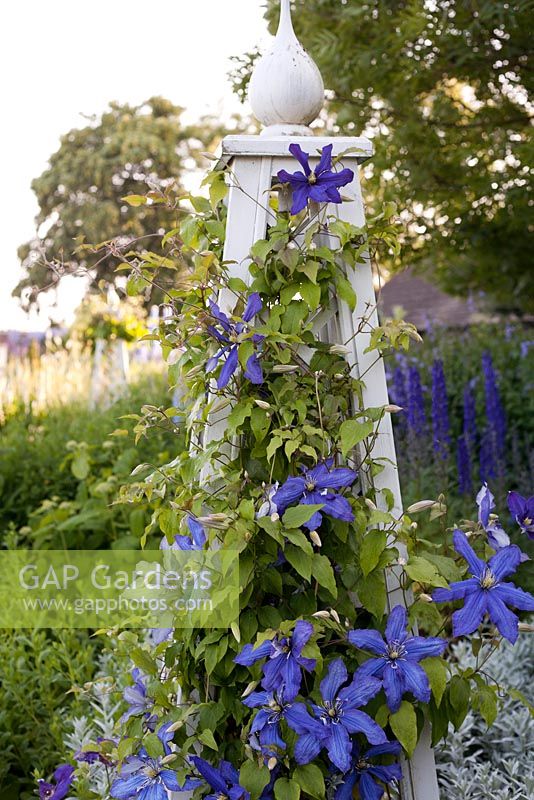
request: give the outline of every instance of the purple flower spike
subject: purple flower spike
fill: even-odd
[[[54,778],[55,784],[48,783],[41,779],[38,784],[39,796],[39,800],[63,800],[67,795],[74,778],[74,768],[68,764],[63,764],[58,767],[54,773]]]
[[[464,606],[452,614],[454,636],[470,635],[478,628],[486,614],[502,635],[513,644],[518,638],[518,618],[507,606],[527,611],[534,611],[534,597],[509,582],[504,582],[503,578],[514,573],[522,560],[521,550],[516,545],[510,545],[499,550],[487,563],[478,557],[470,545],[466,536],[461,530],[455,530],[453,537],[455,549],[468,563],[472,577],[462,581],[451,583],[449,589],[439,588],[434,591],[433,598],[436,602],[447,602],[464,599]]]
[[[302,167],[302,172],[289,173],[285,170],[280,170],[277,175],[279,182],[289,184],[293,192],[291,214],[296,215],[306,207],[309,200],[319,203],[341,203],[342,199],[339,192],[339,188],[351,182],[355,176],[351,169],[344,169],[339,172],[334,172],[332,165],[332,145],[327,145],[322,149],[320,161],[312,172],[309,163],[309,154],[304,152],[299,144],[291,144],[288,149]]]
[[[516,492],[509,492],[508,497],[508,507],[515,521],[520,527],[523,533],[525,533],[530,539],[534,539],[534,495],[528,498],[524,497]]]
[[[355,673],[355,679],[371,677],[380,679],[379,688],[383,685],[389,709],[394,712],[398,710],[404,693],[411,692],[420,702],[429,703],[431,691],[427,675],[418,662],[427,657],[441,655],[446,647],[447,642],[441,638],[412,636],[407,633],[407,613],[405,608],[399,605],[391,611],[387,622],[384,639],[377,630],[365,629],[352,630],[348,634],[348,641],[357,648],[369,651],[378,656],[365,661]]]
[[[298,764],[306,764],[316,758],[322,748],[326,748],[331,762],[344,774],[350,769],[352,748],[351,734],[362,733],[373,744],[380,745],[387,741],[384,731],[369,715],[359,709],[378,693],[381,684],[376,678],[370,677],[360,679],[355,676],[347,686],[348,674],[342,659],[335,659],[329,666],[327,674],[320,684],[322,704],[312,706],[313,717],[302,702],[294,704],[290,714],[286,716],[288,724],[299,736],[295,749],[295,758]]]

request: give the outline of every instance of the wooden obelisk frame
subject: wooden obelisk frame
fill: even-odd
[[[342,190],[347,202],[329,205],[327,213],[362,228],[366,224],[358,170],[359,165],[372,156],[373,149],[368,139],[357,137],[322,138],[307,136],[262,136],[232,136],[225,138],[222,144],[222,161],[229,167],[230,185],[224,260],[231,263],[229,275],[250,282],[250,249],[257,240],[265,238],[272,215],[268,208],[268,195],[277,172],[283,168],[292,171],[298,168],[288,149],[290,143],[297,143],[312,155],[311,166],[318,160],[318,151],[327,144],[333,144],[333,156],[351,149],[351,153],[343,157],[343,166],[353,169],[355,179]],[[351,352],[346,356],[354,377],[364,376],[363,407],[380,407],[388,404],[388,394],[383,359],[377,359],[376,351],[367,353],[372,328],[378,326],[371,263],[366,259],[354,269],[346,269],[357,298],[357,306],[352,313],[344,301],[333,296],[331,307],[316,323],[316,335],[326,330],[328,342],[349,346]],[[426,728],[411,760],[403,762],[403,777],[401,792],[402,800],[439,800],[434,755],[430,745],[430,730]],[[395,502],[393,513],[400,518],[402,503],[390,414],[384,414],[372,452],[372,458],[383,460],[384,470],[374,480],[368,475],[361,475],[363,489],[372,483],[380,499],[380,490],[387,488],[392,491]],[[399,575],[388,570],[388,607],[406,603],[406,595],[399,589]],[[213,418],[205,431],[205,443],[221,439],[224,434],[228,410],[218,418]],[[224,290],[218,298],[222,309],[231,313],[235,303],[235,294]],[[359,329],[362,318],[366,320],[365,328],[354,337],[354,332]]]

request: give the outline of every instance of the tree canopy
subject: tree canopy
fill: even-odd
[[[484,292],[497,307],[521,310],[533,309],[534,273],[530,265],[530,224],[532,143],[529,137],[533,107],[529,99],[532,84],[531,47],[534,18],[533,4],[527,0],[367,0],[295,0],[293,17],[297,34],[319,65],[328,91],[328,111],[338,133],[348,135],[364,134],[373,137],[377,152],[367,169],[366,200],[374,205],[390,199],[397,202],[405,225],[403,262],[431,271],[447,290],[459,293]],[[268,0],[268,14],[273,32],[278,18],[279,0]],[[245,74],[251,69],[249,56],[242,62]]]
[[[204,119],[197,125],[184,125],[181,120],[182,109],[162,98],[154,97],[137,107],[112,102],[101,116],[89,117],[87,126],[72,130],[62,137],[59,149],[51,156],[48,169],[32,183],[40,208],[36,221],[40,236],[20,247],[19,252],[24,274],[14,292],[27,308],[35,303],[40,293],[56,286],[64,274],[79,274],[89,270],[93,286],[102,280],[113,283],[116,279],[115,269],[121,261],[120,248],[159,251],[158,234],[176,226],[179,209],[175,210],[166,203],[147,204],[137,207],[122,201],[123,196],[145,194],[151,189],[160,193],[172,188],[179,193],[185,172],[194,168],[202,151],[209,148],[218,138],[220,128],[210,119]],[[117,242],[117,252],[106,257],[78,247],[83,242],[94,244],[113,239]]]

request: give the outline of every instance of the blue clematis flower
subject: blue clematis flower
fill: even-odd
[[[271,640],[267,640],[255,648],[250,644],[245,645],[242,651],[234,659],[235,663],[245,666],[250,666],[260,659],[268,659],[263,668],[262,686],[268,691],[274,691],[283,686],[285,700],[290,703],[299,692],[302,678],[301,667],[308,671],[315,669],[316,660],[302,656],[302,650],[313,634],[313,624],[299,619],[295,626],[292,636],[276,636]]]
[[[114,781],[111,787],[111,797],[120,800],[168,800],[168,791],[188,791],[197,788],[202,782],[197,779],[187,779],[183,786],[179,785],[176,773],[162,764],[162,757],[150,757],[143,747],[137,755],[128,757],[124,762],[120,772],[120,776]],[[157,735],[162,743],[165,755],[169,755],[171,751],[169,744],[174,735],[168,732],[169,724],[161,726]]]
[[[299,144],[291,144],[288,149],[300,164],[303,170],[292,173],[280,169],[277,176],[279,181],[290,185],[293,193],[292,200],[291,215],[297,214],[306,207],[309,200],[319,203],[341,203],[342,199],[339,192],[339,188],[351,182],[354,177],[353,171],[346,168],[338,172],[333,172],[332,159],[332,145],[327,145],[322,149],[320,161],[312,172],[309,163],[309,154],[304,152]]]
[[[515,521],[520,527],[523,533],[525,533],[530,539],[534,539],[534,495],[528,498],[524,497],[516,492],[509,492],[508,497],[508,507]]]
[[[129,707],[125,713],[120,717],[120,723],[125,723],[131,716],[137,716],[142,714],[148,718],[150,717],[150,712],[154,704],[153,698],[147,697],[147,691],[146,684],[147,676],[138,668],[134,668],[131,673],[134,682],[132,686],[127,686],[123,692],[123,699],[128,703]]]
[[[331,468],[332,461],[328,460],[309,470],[303,468],[301,476],[291,477],[286,480],[274,495],[272,499],[276,506],[278,512],[281,516],[288,507],[297,504],[305,504],[309,505],[322,504],[323,508],[313,514],[304,526],[310,530],[315,530],[319,528],[322,522],[322,515],[325,514],[351,523],[354,519],[354,514],[348,500],[334,490],[351,486],[357,478],[357,472],[347,468]]]
[[[362,733],[373,744],[381,744],[387,741],[384,731],[369,715],[358,709],[368,703],[380,689],[380,683],[376,678],[366,677],[360,680],[355,676],[347,687],[348,675],[343,660],[339,658],[330,663],[326,677],[321,681],[320,688],[323,703],[319,705],[312,705],[312,717],[303,703],[294,704],[291,715],[287,717],[288,724],[299,736],[294,752],[297,763],[306,764],[313,760],[323,748],[327,749],[330,760],[341,772],[346,772],[350,769],[352,748],[351,734]]]
[[[199,772],[214,791],[205,796],[205,800],[250,800],[250,793],[239,784],[239,774],[229,762],[221,760],[217,769],[203,759],[194,755],[191,759]]]
[[[70,787],[74,779],[74,768],[68,764],[63,764],[56,769],[53,776],[55,783],[48,783],[41,779],[38,784],[39,800],[63,800],[69,792]]]
[[[165,536],[160,543],[160,549],[165,550],[172,550],[193,551],[202,549],[207,540],[206,534],[203,526],[197,518],[188,512],[187,517],[187,525],[190,535],[176,534],[173,542],[170,546]]]
[[[494,496],[485,482],[477,494],[476,501],[478,508],[478,518],[479,522],[486,532],[490,546],[496,550],[511,544],[510,539],[502,527],[497,517],[491,513],[495,507]]]
[[[441,655],[446,647],[447,642],[441,638],[412,636],[407,633],[408,622],[406,609],[398,604],[391,612],[386,625],[385,640],[376,630],[364,629],[354,630],[348,633],[348,641],[359,649],[370,651],[379,657],[369,659],[360,666],[355,674],[355,678],[365,678],[370,676],[380,679],[379,686],[383,686],[386,695],[388,707],[394,712],[398,710],[404,693],[410,691],[416,698],[425,703],[429,703],[431,691],[427,675],[418,662],[423,658]]]
[[[281,720],[291,716],[293,705],[286,700],[283,686],[275,692],[264,691],[253,692],[242,700],[243,704],[250,708],[259,708],[250,730],[251,735],[257,734],[261,751],[266,756],[278,756],[280,750],[286,750],[286,745],[281,735],[280,724]]]
[[[262,309],[262,303],[258,293],[252,293],[249,298],[244,311],[241,322],[235,323],[229,319],[227,315],[221,311],[218,305],[211,300],[210,305],[210,311],[219,326],[208,325],[207,329],[210,334],[223,347],[206,363],[206,372],[212,372],[218,365],[220,360],[223,356],[225,360],[217,380],[217,385],[219,389],[225,388],[236,371],[238,366],[238,349],[240,343],[247,340],[251,341],[256,345],[262,342],[265,337],[259,334],[249,335],[248,324]],[[253,353],[247,360],[244,376],[253,383],[258,385],[263,383],[263,372],[257,354]]]
[[[534,597],[520,589],[510,582],[503,582],[503,578],[514,573],[521,562],[521,551],[517,546],[513,545],[500,549],[487,563],[478,557],[470,545],[466,536],[461,530],[455,530],[453,537],[455,550],[467,561],[473,577],[459,582],[451,583],[449,589],[439,588],[434,591],[433,598],[436,602],[446,602],[463,599],[464,606],[452,614],[454,636],[468,635],[477,629],[487,613],[503,637],[514,643],[518,636],[518,618],[507,606],[527,611],[534,611]]]
[[[334,800],[352,800],[354,788],[358,786],[360,800],[381,800],[384,795],[384,788],[377,780],[387,785],[402,779],[402,770],[400,764],[396,763],[386,766],[373,764],[370,760],[382,755],[399,754],[402,746],[397,742],[386,742],[383,744],[374,746],[362,753],[357,743],[353,743],[351,769],[341,778],[342,782],[334,781],[337,787],[334,793]]]
[[[75,753],[74,758],[77,762],[90,764],[97,763],[101,763],[108,766],[112,766],[114,763],[111,758],[100,750],[80,749]],[[107,742],[115,746],[118,744],[115,740],[98,737],[95,743],[100,744]]]

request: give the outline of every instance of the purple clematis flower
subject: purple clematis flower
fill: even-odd
[[[221,760],[217,769],[203,759],[195,755],[191,759],[198,771],[203,777],[212,789],[214,791],[205,796],[205,800],[250,800],[250,793],[239,784],[239,774],[229,762]]]
[[[197,518],[188,512],[187,517],[187,525],[190,535],[176,534],[173,542],[170,546],[165,536],[160,543],[160,549],[165,550],[172,550],[193,551],[202,549],[207,540],[206,534],[203,526]]]
[[[267,757],[278,756],[280,751],[286,749],[286,744],[281,736],[280,721],[291,713],[292,705],[286,701],[283,686],[275,692],[264,691],[253,692],[242,700],[243,704],[250,708],[259,708],[250,730],[251,735],[257,734],[261,751]]]
[[[477,494],[476,501],[478,508],[478,521],[486,532],[490,546],[496,550],[511,544],[510,539],[502,527],[497,517],[491,513],[495,507],[494,497],[488,486],[485,482]]]
[[[427,675],[418,662],[422,659],[431,656],[440,656],[448,644],[441,638],[412,636],[407,633],[408,622],[406,609],[398,604],[390,613],[386,626],[385,639],[375,630],[365,629],[352,630],[348,634],[349,642],[360,649],[369,651],[379,657],[369,659],[360,666],[355,674],[355,678],[365,678],[370,676],[380,679],[379,686],[383,686],[390,710],[396,712],[400,707],[403,694],[409,691],[420,701],[429,703],[431,691]]]
[[[75,753],[74,758],[77,762],[90,764],[97,763],[101,763],[107,766],[112,766],[114,762],[109,756],[99,750],[93,750],[89,749],[85,750],[81,749]],[[106,742],[116,746],[117,742],[111,739],[107,739],[102,737],[98,737],[95,743],[100,744]]]
[[[265,337],[259,334],[250,335],[247,324],[262,310],[262,303],[258,293],[252,293],[249,297],[242,317],[242,321],[237,323],[232,322],[216,303],[210,300],[210,310],[218,325],[208,325],[207,329],[210,334],[223,347],[206,363],[206,372],[211,372],[217,367],[221,358],[226,358],[217,380],[217,385],[219,389],[225,388],[236,371],[238,366],[238,351],[240,343],[244,341],[251,341],[256,345],[262,342]],[[244,376],[251,382],[258,385],[263,383],[263,372],[256,353],[253,353],[247,360]]]
[[[292,200],[291,214],[296,215],[307,206],[308,200],[320,203],[341,203],[342,199],[339,192],[339,188],[351,182],[354,177],[353,171],[347,168],[337,172],[333,172],[332,159],[332,145],[327,145],[322,149],[319,163],[312,172],[309,163],[309,154],[304,152],[299,144],[291,144],[288,149],[300,164],[303,170],[292,173],[280,169],[277,176],[279,181],[290,185],[293,193]]]
[[[147,676],[138,668],[134,668],[131,673],[134,682],[132,686],[127,686],[123,692],[123,699],[128,703],[129,707],[125,713],[121,716],[120,721],[121,724],[125,722],[132,716],[137,716],[142,714],[149,719],[150,712],[154,704],[153,698],[147,697],[147,691],[146,684]]]
[[[384,787],[376,781],[380,781],[386,785],[402,779],[402,770],[400,764],[396,763],[386,766],[373,764],[371,760],[382,755],[399,754],[402,746],[397,742],[386,742],[383,744],[374,746],[362,753],[357,743],[353,743],[351,769],[341,778],[342,782],[336,781],[337,787],[334,794],[334,800],[352,800],[354,789],[357,785],[361,800],[381,800],[384,795]]]
[[[235,663],[245,666],[250,666],[259,660],[267,658],[267,662],[264,664],[262,684],[267,691],[274,691],[283,686],[285,700],[290,703],[299,692],[302,678],[301,667],[308,671],[315,669],[316,660],[302,656],[302,650],[313,634],[313,625],[307,621],[299,620],[295,626],[292,636],[276,636],[271,640],[267,640],[255,648],[250,644],[245,645],[242,651],[234,659]]]
[[[38,784],[39,800],[63,800],[67,795],[74,778],[74,768],[68,764],[63,764],[56,769],[53,776],[55,784],[48,783],[41,779]]]
[[[309,470],[302,468],[302,475],[288,478],[274,495],[272,499],[276,506],[278,512],[281,516],[288,507],[297,504],[304,504],[309,505],[322,504],[323,508],[313,514],[303,526],[311,530],[316,530],[322,524],[322,514],[326,514],[335,518],[350,522],[354,521],[354,515],[349,502],[346,498],[333,490],[351,486],[357,478],[357,473],[349,468],[331,468],[332,461],[328,460]]]
[[[120,772],[120,776],[114,781],[111,787],[111,797],[119,800],[168,800],[168,791],[190,791],[201,785],[201,781],[194,779],[187,779],[184,785],[180,786],[175,772],[164,765],[161,757],[150,757],[143,747],[137,755],[128,757],[124,762]],[[168,732],[169,723],[160,727],[157,735],[163,745],[165,755],[169,755],[171,751],[169,744],[173,737],[173,733]]]
[[[468,635],[477,629],[487,613],[503,637],[514,643],[518,636],[518,617],[508,609],[509,605],[525,611],[534,611],[534,597],[509,582],[503,582],[503,578],[515,572],[521,561],[521,551],[515,544],[502,548],[487,563],[478,557],[470,545],[466,536],[461,530],[455,530],[453,537],[455,549],[467,562],[473,577],[459,582],[452,582],[449,589],[439,588],[434,591],[433,598],[436,602],[446,602],[463,599],[464,606],[452,614],[454,636]]]
[[[326,677],[321,681],[320,688],[322,699],[321,705],[312,705],[313,717],[302,702],[294,704],[291,716],[287,718],[288,725],[300,736],[295,747],[295,758],[298,764],[307,764],[317,756],[322,748],[326,748],[331,762],[342,772],[347,772],[351,766],[352,743],[350,735],[356,733],[363,733],[372,744],[382,744],[387,741],[384,731],[369,715],[358,709],[368,703],[380,689],[380,682],[375,678],[369,676],[359,680],[355,675],[349,686],[344,686],[348,680],[347,670],[341,658],[330,663]]]
[[[534,539],[534,495],[528,498],[524,497],[516,492],[509,492],[508,497],[508,507],[514,519],[521,529],[530,539]]]

